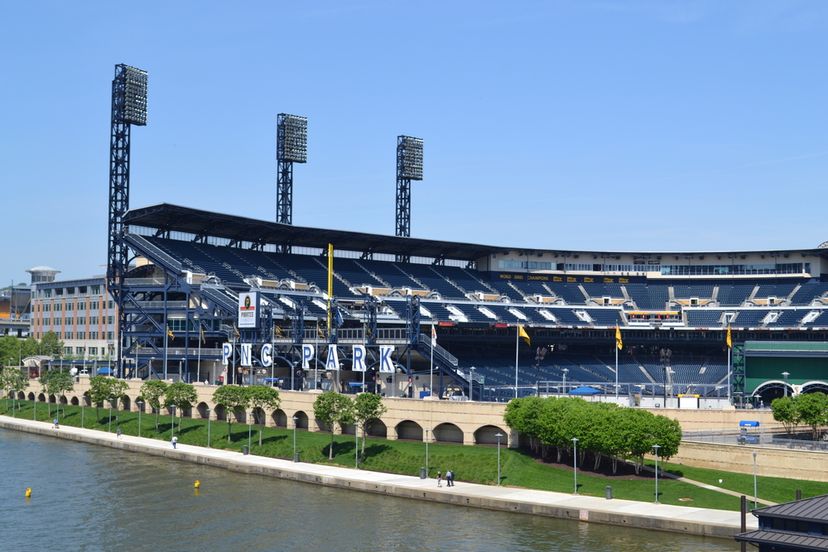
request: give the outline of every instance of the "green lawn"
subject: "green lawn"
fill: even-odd
[[[468,446],[449,444],[429,444],[429,475],[434,478],[437,470],[454,470],[457,481],[494,484],[497,477],[497,448],[492,446]],[[503,485],[571,493],[574,487],[572,468],[542,463],[523,452],[502,447],[501,452]],[[370,470],[411,475],[417,475],[421,466],[425,466],[425,443],[369,438],[360,467]],[[579,494],[604,497],[605,485],[611,485],[616,498],[651,502],[654,497],[654,481],[650,473],[638,478],[604,477],[578,470]],[[334,437],[334,460],[328,461],[329,434],[298,430],[296,434],[297,446],[303,462],[330,463],[347,467],[354,467],[354,436],[343,435]],[[659,479],[660,499],[662,503],[732,510],[739,510],[738,498],[669,479]],[[64,425],[81,426],[81,417],[85,428],[115,432],[119,426],[124,434],[138,435],[138,413],[113,411],[111,427],[108,422],[109,409],[65,406],[59,422]],[[251,435],[251,454],[290,459],[293,453],[293,431],[281,428],[262,428],[253,425]],[[828,493],[828,484],[769,477],[758,477],[759,497],[776,502],[793,500],[795,489],[801,488],[805,497]],[[666,468],[671,472],[704,482],[718,485],[718,479],[724,480],[720,486],[753,496],[753,476],[685,466],[667,463]],[[233,423],[229,442],[227,422],[211,422],[211,447],[240,451],[248,442],[248,425]],[[180,443],[207,446],[207,420],[184,418],[177,434]],[[161,415],[156,432],[154,414],[141,414],[141,436],[169,441],[171,437],[172,417]],[[55,415],[55,405],[50,405],[51,415],[45,403],[36,403],[36,420],[51,421]],[[33,419],[32,402],[21,400],[17,417]],[[1,400],[0,413],[9,414],[6,400]],[[262,446],[258,445],[260,428],[262,433]]]

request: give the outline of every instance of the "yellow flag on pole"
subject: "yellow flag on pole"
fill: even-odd
[[[617,350],[622,350],[623,348],[623,343],[620,328],[617,324],[616,326],[615,337],[616,345]]]
[[[520,338],[524,339],[528,346],[531,346],[531,340],[523,325],[518,325],[518,334]]]
[[[731,328],[729,324],[727,328],[726,339],[726,344],[729,349],[732,349],[732,341]]]

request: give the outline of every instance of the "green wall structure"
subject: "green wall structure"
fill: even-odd
[[[801,385],[808,382],[816,381],[825,382],[828,386],[828,342],[758,342],[746,341],[745,346],[745,393],[749,395],[765,382],[774,380],[783,381],[782,372],[789,372],[787,382],[793,385]]]

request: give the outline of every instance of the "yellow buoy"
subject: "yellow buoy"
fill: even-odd
[[[194,488],[196,489],[200,489],[200,488],[201,483],[200,480],[195,480],[194,484]]]
[[[30,498],[32,493],[32,491],[31,487],[27,487],[25,491],[25,496],[26,498]]]

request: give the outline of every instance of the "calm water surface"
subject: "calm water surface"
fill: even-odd
[[[738,551],[734,542],[472,509],[398,499],[228,472],[223,470],[0,429],[0,512],[4,528],[0,542],[2,550],[97,550],[242,551],[441,551]],[[33,498],[24,499],[25,487],[33,487]],[[203,483],[197,495],[192,485],[197,478]]]

